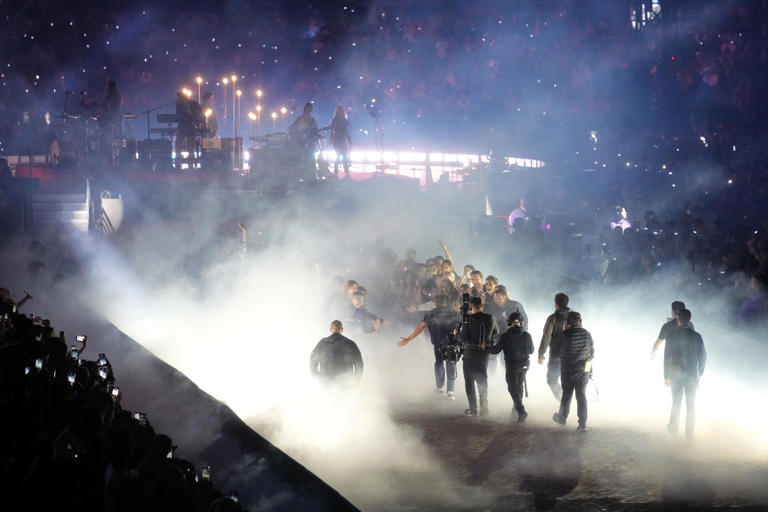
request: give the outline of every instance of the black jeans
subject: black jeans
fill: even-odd
[[[527,369],[511,369],[507,366],[506,376],[506,380],[509,392],[513,400],[515,409],[519,414],[525,411],[523,404],[524,384],[527,372]]]
[[[587,408],[586,389],[589,378],[589,374],[585,372],[567,375],[561,374],[562,384],[562,395],[559,412],[564,421],[567,418],[570,410],[570,406],[574,391],[576,395],[578,423],[581,426],[586,426],[587,416]]]
[[[669,430],[673,433],[677,432],[679,418],[682,402],[683,394],[685,394],[686,406],[686,438],[692,439],[695,423],[695,400],[698,383],[698,379],[693,377],[679,377],[670,379],[670,384],[672,396],[672,405],[669,423]]]
[[[445,360],[438,346],[434,346],[435,363],[434,368],[436,387],[438,389],[442,389],[444,384],[447,370],[447,381],[446,392],[453,392],[455,387],[455,381],[457,377],[456,362]]]
[[[551,389],[555,398],[559,401],[561,400],[563,391],[560,383],[561,371],[560,359],[554,359],[550,358],[547,365],[547,384]]]
[[[477,412],[477,397],[475,391],[475,383],[477,383],[477,390],[479,394],[480,402],[481,406],[487,403],[487,358],[467,359],[465,358],[463,364],[463,372],[465,383],[465,390],[468,398],[469,408],[473,411]]]

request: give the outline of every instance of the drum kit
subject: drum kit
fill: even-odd
[[[81,92],[78,102],[71,99],[75,92],[67,91],[63,113],[55,117],[61,121],[52,125],[52,135],[48,147],[49,162],[55,166],[63,165],[83,167],[89,165],[101,165],[118,166],[133,162],[136,149],[136,142],[125,138],[123,132],[123,121],[135,119],[137,115],[130,113],[112,113],[105,102],[89,100],[85,91]]]

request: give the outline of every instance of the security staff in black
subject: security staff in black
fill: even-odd
[[[538,351],[538,364],[544,364],[546,351],[549,350],[549,360],[547,366],[547,383],[556,399],[560,402],[562,395],[562,388],[559,381],[561,372],[560,361],[560,350],[563,327],[571,310],[568,308],[569,298],[565,293],[559,293],[554,296],[555,312],[547,318],[544,328]]]
[[[583,432],[587,430],[586,424],[587,420],[587,408],[586,389],[591,373],[591,364],[594,354],[594,347],[591,335],[587,330],[581,327],[581,314],[572,311],[568,314],[561,344],[561,379],[563,392],[559,411],[553,415],[553,421],[565,426],[570,409],[571,401],[575,390],[577,404],[578,430]]]
[[[463,357],[463,371],[469,408],[464,411],[467,416],[476,416],[478,412],[475,388],[476,383],[480,401],[479,415],[488,416],[487,385],[487,375],[488,353],[485,347],[490,347],[499,330],[495,320],[492,316],[483,312],[483,306],[481,297],[471,297],[470,302],[470,314],[460,333],[464,348]]]
[[[461,318],[459,313],[449,308],[449,298],[442,294],[434,298],[435,308],[425,314],[423,320],[409,336],[401,339],[398,343],[400,347],[404,346],[421,333],[426,327],[429,331],[435,358],[434,368],[436,392],[442,394],[447,372],[446,399],[455,400],[454,388],[457,375],[455,361],[447,361],[439,348],[446,340],[448,336],[457,326]]]
[[[360,380],[363,370],[363,360],[359,349],[355,343],[342,335],[343,329],[342,321],[334,320],[330,326],[331,335],[320,340],[312,352],[310,358],[310,370],[313,375],[325,381],[339,382],[343,384],[351,383],[355,384]]]
[[[664,374],[665,384],[672,389],[672,405],[668,427],[668,431],[673,435],[677,435],[678,423],[682,400],[684,393],[686,401],[686,436],[690,441],[693,435],[695,420],[695,400],[698,382],[704,371],[706,363],[706,353],[701,335],[694,330],[690,321],[691,317],[691,312],[685,308],[677,313],[677,328],[668,332],[664,353]]]
[[[518,423],[524,422],[528,415],[523,405],[523,395],[526,375],[530,364],[530,355],[535,350],[530,334],[523,329],[523,315],[519,312],[511,312],[507,320],[508,330],[499,337],[495,345],[489,349],[490,353],[497,354],[503,351],[506,370],[506,378],[508,389],[514,403],[514,409],[517,413]]]

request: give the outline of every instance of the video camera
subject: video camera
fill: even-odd
[[[450,332],[439,347],[439,350],[445,360],[451,362],[458,362],[463,354],[464,349],[461,337],[461,333],[464,326],[468,322],[469,312],[469,301],[470,297],[467,292],[462,295],[462,304],[460,309],[461,317],[456,329],[456,333]]]

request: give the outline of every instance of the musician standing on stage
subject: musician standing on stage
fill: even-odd
[[[313,107],[312,103],[306,103],[304,107],[302,115],[297,118],[292,124],[289,129],[289,136],[296,149],[298,160],[298,168],[299,178],[311,177],[315,176],[314,154],[317,148],[317,142],[319,139],[319,129],[316,121],[312,116]]]
[[[331,131],[330,137],[330,141],[336,153],[336,158],[334,164],[334,176],[339,179],[338,169],[339,165],[339,160],[341,159],[345,174],[345,178],[350,178],[349,145],[351,145],[351,138],[349,132],[349,122],[345,110],[342,106],[338,106],[335,111],[334,116],[329,126]]]
[[[102,150],[105,161],[115,165],[119,165],[119,152],[121,147],[122,127],[122,119],[121,108],[123,101],[115,80],[110,80],[107,86],[107,90],[100,120],[100,128],[102,131]]]
[[[196,136],[200,136],[200,130],[203,120],[203,116],[201,106],[196,102],[187,97],[184,92],[177,92],[176,113],[178,117],[178,132],[176,144],[176,149],[177,153],[184,152],[191,152],[195,150],[196,142]]]
[[[214,105],[214,96],[213,92],[209,91],[203,95],[203,105],[202,107],[205,118],[205,128],[204,132],[206,137],[213,138],[218,137],[219,128],[218,121]]]

